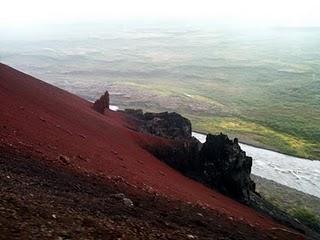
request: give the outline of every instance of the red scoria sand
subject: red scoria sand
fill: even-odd
[[[91,103],[79,97],[20,72],[0,63],[0,147],[3,160],[0,169],[13,169],[17,165],[20,170],[12,174],[24,184],[29,181],[49,181],[50,174],[36,175],[44,180],[35,180],[31,173],[22,176],[22,171],[31,171],[33,164],[41,162],[48,168],[74,176],[84,176],[80,186],[85,186],[90,183],[91,177],[100,179],[100,183],[91,188],[97,191],[96,195],[93,191],[85,192],[83,198],[90,206],[90,197],[102,194],[97,186],[114,189],[111,185],[121,181],[123,187],[120,191],[130,195],[130,200],[145,202],[146,208],[135,206],[128,208],[117,207],[118,215],[134,216],[135,221],[117,221],[113,219],[114,231],[122,232],[120,239],[153,239],[151,228],[161,234],[153,238],[172,239],[306,239],[303,235],[283,226],[247,207],[182,175],[156,158],[142,147],[146,144],[165,145],[171,142],[167,140],[135,132],[129,129],[130,124],[122,113],[108,110],[101,114],[93,110]],[[17,227],[21,223],[25,238],[46,239],[46,235],[41,235],[42,224],[46,229],[50,229],[50,224],[60,219],[55,215],[46,216],[37,230],[30,231],[24,227],[29,221],[33,221],[32,217],[21,218],[19,208],[23,207],[24,214],[33,212],[27,209],[35,204],[40,211],[57,207],[55,204],[73,197],[75,189],[67,191],[71,193],[67,198],[59,197],[61,184],[55,185],[55,197],[51,196],[51,190],[40,184],[36,191],[28,185],[35,200],[30,205],[22,206],[25,200],[20,202],[20,198],[28,198],[28,192],[23,196],[18,195],[21,190],[14,192],[19,185],[14,183],[10,174],[4,177],[7,184],[13,183],[10,191],[4,191],[7,185],[1,184],[1,199],[14,198],[21,204],[10,204],[6,201],[0,201],[0,235],[5,239],[19,239],[20,236],[10,235],[9,225]],[[103,215],[88,211],[86,216],[91,216],[90,228],[107,230],[104,235],[86,235],[85,239],[113,239],[113,237],[107,237],[110,226],[105,222],[101,223],[104,218],[111,219],[107,212]],[[175,217],[175,212],[186,208],[190,209],[178,213],[183,217],[190,218],[194,209],[194,216],[205,216],[204,225],[196,221],[186,224],[182,219],[171,224],[170,220],[153,220],[153,214],[143,219],[145,211],[153,211],[155,218],[160,214],[169,215],[171,219]],[[71,232],[67,222],[60,220],[63,224],[52,230],[50,237],[61,231],[69,236],[56,239],[81,239],[81,228]],[[66,215],[68,211],[62,211],[63,208],[73,209],[66,218],[84,211],[81,207],[85,208],[84,202],[71,205],[62,204],[56,211]],[[4,216],[3,208],[11,208],[6,213],[16,212],[13,217]],[[100,213],[112,203],[106,201],[99,208]],[[56,203],[47,206],[45,202],[51,197]],[[153,208],[148,208],[151,201],[159,201]],[[7,226],[7,231],[2,230],[1,226]],[[75,186],[78,180],[70,180]],[[134,222],[142,222],[139,228]],[[78,191],[77,198],[83,199]],[[11,225],[5,221],[13,221]],[[109,199],[106,194],[103,199]],[[80,220],[83,215],[78,214]]]

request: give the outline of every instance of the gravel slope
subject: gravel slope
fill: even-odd
[[[227,240],[256,239],[302,239],[300,235],[282,228],[278,228],[268,231],[257,231],[256,226],[250,225],[244,221],[240,222],[217,211],[202,208],[196,205],[168,199],[156,195],[138,194],[130,189],[124,182],[116,180],[105,181],[99,176],[95,175],[83,176],[70,171],[55,168],[44,163],[24,156],[20,157],[15,153],[8,153],[1,148],[0,166],[0,239],[148,239],[223,239]],[[121,194],[133,202],[133,206],[126,205]]]

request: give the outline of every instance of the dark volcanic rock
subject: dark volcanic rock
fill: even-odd
[[[154,135],[171,139],[190,139],[192,136],[191,122],[186,118],[182,117],[179,113],[171,112],[154,113],[148,112],[143,114],[142,110],[125,109],[125,112],[139,119],[140,121],[138,128],[138,131],[145,133],[148,133]]]
[[[192,137],[192,138],[185,140],[179,140],[169,145],[158,147],[160,146],[147,146],[148,150],[159,159],[160,159],[169,165],[186,175],[200,181],[201,179],[198,178],[200,172],[198,172],[201,168],[199,160],[199,152],[202,145],[196,138]]]
[[[108,109],[109,109],[109,94],[107,90],[105,93],[105,94],[100,97],[100,99],[96,100],[93,105],[93,109],[102,114],[104,114],[105,110]]]
[[[146,123],[141,130],[144,132],[153,134],[159,136],[175,139],[182,139],[191,138],[191,123],[189,120],[174,112],[171,113],[165,112],[161,113],[145,113],[144,116]]]
[[[242,151],[236,138],[234,141],[230,140],[227,136],[222,134],[218,135],[213,135],[209,134],[206,141],[203,145],[196,139],[192,138],[184,141],[177,142],[170,147],[152,148],[151,151],[155,156],[164,161],[184,174],[212,188],[216,189],[225,194],[241,202],[250,202],[250,193],[255,191],[255,183],[251,180],[250,176],[252,164],[252,158],[247,156],[244,151]]]
[[[255,183],[251,180],[250,176],[252,164],[252,158],[247,156],[245,152],[241,150],[237,139],[230,140],[227,135],[222,134],[218,135],[214,135],[208,134],[205,142],[199,154],[199,158],[201,163],[201,174],[204,182],[226,194],[235,198],[241,201],[245,201],[246,202],[250,200],[250,191],[255,191]]]
[[[176,113],[170,113],[166,112],[160,113],[143,113],[142,110],[126,109],[125,113],[136,119],[137,130],[141,132],[176,140],[171,146],[147,146],[148,150],[157,157],[186,175],[242,202],[249,202],[250,198],[250,191],[255,192],[255,183],[251,180],[250,176],[252,164],[252,158],[247,156],[241,149],[237,139],[231,140],[225,135],[207,135],[206,141],[203,145],[196,139],[192,137],[192,131],[191,122],[187,119]]]

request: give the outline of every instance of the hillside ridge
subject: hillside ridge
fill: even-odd
[[[302,235],[291,230],[275,222],[270,218],[256,212],[252,209],[237,202],[184,176],[159,160],[140,145],[146,142],[158,145],[170,145],[170,140],[143,134],[130,130],[130,124],[122,113],[114,112],[109,110],[103,115],[94,111],[91,103],[72,94],[43,82],[3,64],[0,64],[0,100],[1,104],[0,125],[0,147],[6,151],[12,151],[17,155],[23,156],[31,161],[38,159],[48,164],[63,170],[69,169],[78,174],[99,176],[104,181],[115,178],[121,179],[137,193],[141,192],[179,201],[189,202],[220,213],[231,218],[236,222],[242,222],[259,231],[281,237],[285,236],[291,239],[305,239]]]

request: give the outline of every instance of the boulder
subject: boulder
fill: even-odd
[[[102,95],[99,99],[94,102],[93,107],[94,110],[102,114],[104,114],[105,110],[108,109],[109,109],[109,94],[107,90],[105,93],[105,94]]]

